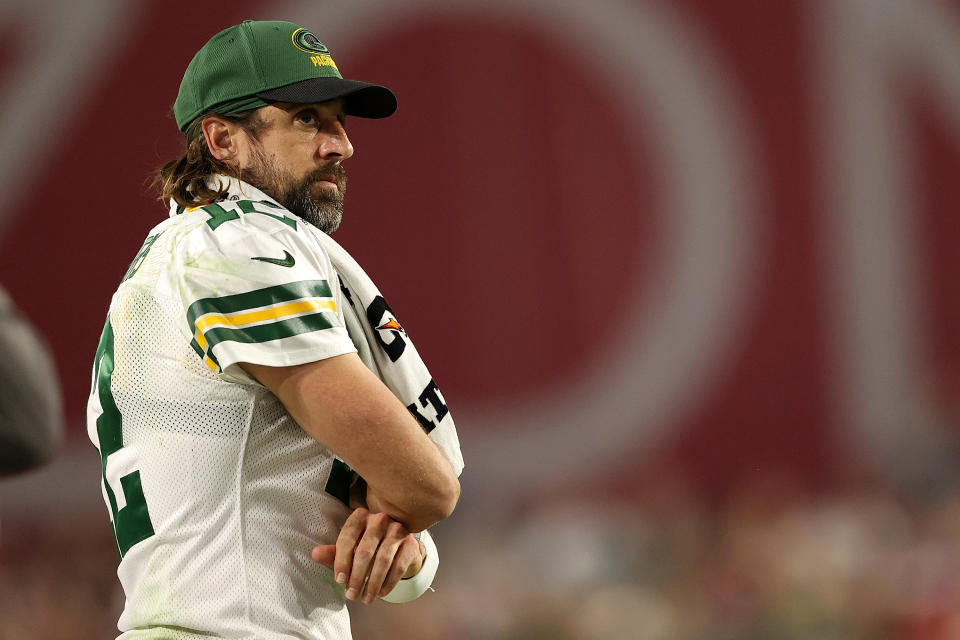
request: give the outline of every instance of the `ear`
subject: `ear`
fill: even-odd
[[[203,119],[201,126],[209,151],[214,158],[224,161],[236,160],[239,151],[235,137],[238,130],[233,123],[216,116],[210,116]]]

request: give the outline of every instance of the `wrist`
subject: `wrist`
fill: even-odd
[[[422,531],[419,542],[424,553],[422,564],[418,572],[410,577],[402,579],[392,591],[381,599],[393,603],[401,603],[411,601],[417,598],[430,588],[436,573],[439,563],[438,554],[435,544],[427,531]]]

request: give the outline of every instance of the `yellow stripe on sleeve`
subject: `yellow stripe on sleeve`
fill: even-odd
[[[202,332],[215,325],[226,325],[234,328],[256,322],[267,320],[278,320],[288,316],[309,311],[323,310],[337,312],[337,306],[334,300],[309,299],[261,310],[228,315],[211,313],[197,319],[195,339],[202,350],[206,350],[207,342]]]

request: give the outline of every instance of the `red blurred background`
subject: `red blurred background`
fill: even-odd
[[[33,637],[16,624],[64,597],[61,570],[82,584],[70,592],[98,634],[108,634],[119,612],[106,513],[99,497],[96,453],[86,440],[84,416],[92,358],[110,296],[149,229],[166,214],[146,184],[152,170],[183,148],[170,111],[183,69],[198,47],[215,32],[245,18],[282,18],[305,24],[328,45],[345,76],[385,83],[399,95],[400,111],[388,121],[351,120],[350,190],[340,240],[377,281],[433,371],[458,422],[467,465],[459,514],[438,532],[448,590],[402,611],[428,611],[435,622],[382,605],[357,614],[358,638],[412,628],[409,637],[953,637],[956,575],[935,573],[936,595],[909,606],[900,592],[857,597],[893,564],[923,593],[927,566],[957,566],[949,531],[960,531],[954,468],[960,400],[959,188],[960,3],[934,0],[856,0],[490,1],[216,2],[97,0],[85,4],[8,2],[0,11],[0,281],[50,343],[63,385],[67,439],[63,455],[46,469],[0,484],[4,522],[0,579],[0,637]],[[61,536],[77,536],[102,563],[80,568],[50,562]],[[509,572],[520,557],[531,574],[507,598],[476,555]],[[544,589],[553,568],[573,563],[574,580]],[[892,542],[873,537],[892,521],[910,532]],[[802,606],[829,581],[837,597]],[[783,562],[824,568],[797,579]],[[16,596],[26,575],[39,596]],[[665,553],[659,572],[643,559]],[[608,556],[583,548],[591,540]]]

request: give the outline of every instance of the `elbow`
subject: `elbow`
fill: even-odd
[[[459,481],[452,472],[446,477],[429,490],[418,506],[419,508],[413,509],[408,518],[407,525],[411,532],[421,531],[449,517],[453,512],[459,500],[461,489]]]
[[[438,522],[447,518],[452,514],[459,500],[461,492],[461,487],[458,479],[455,475],[451,473],[442,489],[438,492],[437,503],[438,510],[437,515],[439,515]]]
[[[365,503],[372,512],[383,512],[402,524],[412,533],[419,532],[447,518],[453,513],[460,496],[460,482],[452,471],[448,474],[444,474],[436,481],[420,486],[419,490],[409,491],[392,497],[367,484]]]

